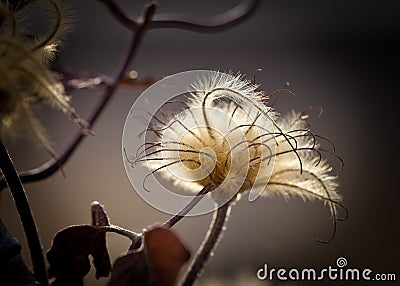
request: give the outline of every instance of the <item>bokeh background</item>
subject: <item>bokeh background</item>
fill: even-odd
[[[339,223],[335,239],[328,244],[319,244],[316,239],[328,239],[332,229],[329,211],[321,202],[304,202],[298,198],[288,201],[278,197],[257,200],[251,203],[244,199],[234,206],[224,237],[199,282],[202,285],[252,285],[267,285],[267,281],[259,282],[256,278],[256,271],[265,263],[274,268],[323,268],[336,265],[336,258],[344,256],[352,268],[370,268],[376,273],[395,273],[400,280],[400,234],[399,227],[398,146],[396,134],[399,130],[396,103],[399,96],[400,42],[400,5],[395,1],[262,1],[255,14],[243,24],[218,34],[201,34],[177,30],[153,30],[147,33],[131,66],[141,77],[150,76],[157,78],[187,70],[206,69],[240,72],[251,78],[258,67],[264,69],[256,78],[266,92],[272,92],[290,82],[290,90],[296,94],[281,96],[276,109],[283,113],[291,109],[303,110],[310,106],[321,106],[325,110],[319,118],[316,111],[310,121],[314,132],[334,140],[338,154],[346,161],[340,180],[344,202],[350,212],[349,220]],[[95,135],[87,138],[64,168],[65,178],[59,173],[46,180],[25,185],[44,244],[44,249],[48,249],[56,232],[66,226],[90,222],[90,203],[95,199],[104,204],[113,223],[138,231],[147,226],[166,220],[168,216],[149,206],[132,189],[124,170],[121,143],[123,124],[130,107],[140,93],[140,89],[120,88],[94,129]],[[76,9],[75,29],[65,40],[58,59],[59,63],[76,71],[112,75],[127,49],[130,32],[116,22],[100,1],[70,1]],[[159,12],[176,12],[201,17],[217,14],[235,5],[240,1],[172,1],[159,2]],[[79,128],[54,110],[42,109],[41,117],[46,126],[55,150],[61,152]],[[48,159],[47,153],[30,141],[8,142],[18,170],[36,167]],[[212,215],[185,218],[174,229],[194,253],[206,232]],[[29,261],[26,243],[17,214],[8,190],[1,193],[0,216],[11,232],[23,242],[24,257]],[[87,116],[100,97],[98,93],[86,91],[72,93],[74,106],[83,117]],[[107,242],[113,260],[130,245],[126,239],[110,234]],[[142,9],[143,1],[119,1],[130,15],[138,15]],[[95,281],[93,271],[87,278],[87,285],[105,285],[106,279]],[[393,282],[380,282],[372,285],[397,285]],[[328,285],[334,283],[326,280],[313,285]],[[273,281],[273,285],[284,285],[283,281]],[[310,284],[298,282],[289,285],[305,285]],[[365,285],[355,282],[351,285]]]

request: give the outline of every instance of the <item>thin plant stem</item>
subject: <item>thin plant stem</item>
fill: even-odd
[[[172,217],[162,225],[163,228],[167,228],[168,229],[172,227],[183,218],[185,217],[187,213],[197,205],[203,197],[203,196],[209,192],[212,186],[211,184],[207,184],[201,191],[197,193],[195,197],[183,208],[175,215]]]
[[[149,24],[149,29],[177,29],[186,30],[199,33],[216,33],[228,29],[241,23],[251,16],[255,12],[257,7],[262,2],[259,0],[244,0],[236,6],[220,14],[202,19],[186,15],[176,14],[159,14],[155,15],[154,20]],[[110,11],[119,22],[128,29],[135,30],[139,28],[140,26],[136,18],[130,18],[118,4],[113,0],[99,0],[106,5]]]
[[[150,25],[149,29],[161,29],[165,28],[172,29],[178,29],[201,33],[217,33],[234,27],[248,19],[256,10],[258,6],[262,1],[260,0],[244,0],[236,6],[220,14],[203,19],[192,17],[186,15],[172,14],[157,14]]]
[[[215,249],[224,229],[230,211],[232,200],[221,206],[214,212],[214,216],[206,236],[201,245],[186,273],[183,281],[182,286],[188,286],[193,285],[194,281],[200,276],[208,260],[212,253]]]
[[[111,232],[116,233],[120,235],[124,236],[128,238],[132,241],[132,244],[135,244],[141,237],[141,235],[129,230],[128,230],[116,225],[111,225],[107,226],[96,226],[96,227],[99,231],[106,232]]]
[[[32,262],[35,279],[43,286],[48,286],[48,281],[46,271],[45,263],[43,255],[42,246],[34,219],[26,194],[17,172],[6,148],[0,138],[0,168],[1,170],[13,197],[18,213],[20,217],[25,234],[28,244]]]

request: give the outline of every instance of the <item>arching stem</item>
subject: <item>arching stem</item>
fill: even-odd
[[[39,282],[41,286],[47,286],[48,284],[45,263],[43,255],[42,246],[30,206],[25,191],[6,148],[0,137],[0,168],[4,176],[6,182],[10,190],[20,217],[27,240],[31,256],[35,279]]]
[[[208,260],[212,253],[215,249],[220,239],[226,224],[230,211],[234,199],[221,206],[216,210],[214,211],[214,215],[208,231],[196,255],[184,276],[184,279],[182,285],[185,286],[193,285],[194,281],[200,276]]]

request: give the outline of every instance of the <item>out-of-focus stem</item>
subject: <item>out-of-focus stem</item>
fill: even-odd
[[[43,286],[47,286],[48,282],[42,248],[41,242],[39,236],[33,216],[25,191],[6,148],[0,139],[0,167],[15,202],[27,240],[31,256],[35,279]]]

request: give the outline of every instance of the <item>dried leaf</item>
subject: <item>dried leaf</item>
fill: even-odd
[[[0,281],[1,285],[17,285],[32,286],[36,285],[33,275],[29,271],[25,263],[22,258],[21,253],[21,245],[17,239],[10,234],[0,218]]]
[[[119,257],[115,262],[113,266],[111,278],[109,282],[108,286],[119,286],[150,285],[155,285],[149,282],[149,271],[145,255],[143,251],[138,251]]]
[[[149,260],[158,282],[158,285],[174,285],[178,274],[181,268],[190,258],[190,253],[184,246],[176,235],[170,230],[162,228],[156,228],[144,234],[145,247]]]
[[[121,286],[144,285],[157,286],[155,285],[167,286],[174,285],[176,281],[178,274],[182,267],[190,259],[190,254],[180,240],[171,230],[162,228],[156,228],[144,233],[144,247],[140,250],[136,252],[130,253],[117,259],[113,267],[111,279],[108,286]]]
[[[95,226],[109,226],[110,224],[109,218],[108,217],[104,209],[104,206],[97,201],[93,201],[91,204],[92,221],[92,225]]]
[[[52,273],[56,278],[58,285],[78,285],[82,285],[82,279],[90,270],[89,254],[93,257],[93,262],[96,269],[96,278],[108,276],[111,269],[110,259],[108,253],[106,245],[105,232],[99,232],[96,227],[89,225],[79,225],[66,228],[57,233],[53,241],[52,247],[47,253],[47,257]]]

